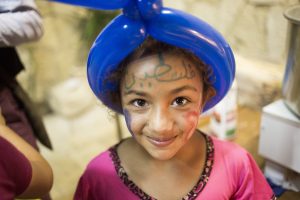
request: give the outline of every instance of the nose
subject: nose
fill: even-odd
[[[152,110],[148,123],[149,128],[152,132],[160,134],[166,134],[172,131],[173,130],[174,120],[173,122],[173,117],[169,111],[167,110],[169,109],[164,109],[161,107],[157,107]]]

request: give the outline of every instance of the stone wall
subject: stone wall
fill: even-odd
[[[283,15],[284,10],[288,7],[296,4],[300,2],[299,0],[187,0],[183,1],[165,0],[165,5],[171,7],[185,10],[209,23],[219,31],[226,39],[233,49],[236,59],[236,76],[238,88],[238,101],[240,105],[245,105],[261,109],[260,108],[281,97],[281,84],[283,77],[285,67],[287,47],[288,22]]]
[[[75,7],[63,4],[53,3],[45,1],[36,1],[43,17],[44,27],[44,34],[40,41],[20,46],[18,49],[24,62],[26,69],[18,78],[34,100],[38,102],[43,102],[48,98],[49,90],[52,87],[68,78],[74,74],[75,67],[84,67],[86,62],[86,55],[87,50],[83,43],[81,35],[81,21],[86,17],[88,10],[83,8]]]
[[[299,3],[299,0],[187,0],[181,1],[165,0],[165,5],[175,8],[185,10],[199,17],[212,25],[223,34],[235,51],[243,55],[279,63],[283,63],[285,59],[287,25],[287,21],[283,15],[284,10],[289,6]]]

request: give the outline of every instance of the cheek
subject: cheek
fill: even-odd
[[[194,125],[198,123],[199,115],[199,111],[190,111],[186,113],[183,115],[183,116],[187,124],[190,124],[194,126]]]
[[[148,118],[142,115],[133,114],[128,111],[129,110],[124,109],[123,111],[127,127],[129,131],[133,137],[142,133],[143,129]]]
[[[128,110],[124,109],[123,111],[127,127],[132,136],[134,135],[131,127],[132,125],[132,119],[130,114]]]
[[[190,111],[186,113],[183,116],[183,117],[185,124],[186,130],[189,132],[188,137],[192,137],[190,136],[194,133],[194,129],[197,127],[199,116],[199,111]]]

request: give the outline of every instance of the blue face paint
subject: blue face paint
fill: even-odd
[[[132,121],[131,116],[128,110],[124,109],[123,112],[125,119],[127,127],[132,136],[134,137],[134,134],[132,130],[131,129],[131,123]]]

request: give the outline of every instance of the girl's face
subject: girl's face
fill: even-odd
[[[154,158],[160,160],[168,160],[177,154],[181,148],[185,146],[193,134],[196,128],[202,107],[202,80],[198,71],[193,64],[183,57],[165,54],[159,54],[146,57],[135,61],[129,64],[125,75],[121,81],[121,88],[122,104],[127,125],[129,130],[137,142]]]

